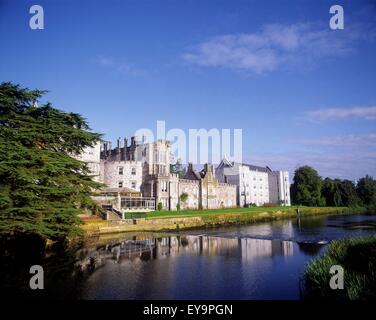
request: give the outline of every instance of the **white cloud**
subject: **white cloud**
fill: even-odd
[[[341,108],[331,108],[311,111],[307,113],[308,117],[312,120],[324,121],[328,120],[345,119],[352,118],[350,119],[357,118],[371,120],[376,120],[376,106],[372,106],[370,107],[363,107]]]
[[[260,31],[252,33],[244,33],[218,36],[197,45],[191,51],[187,52],[183,55],[183,59],[190,63],[201,66],[212,67],[220,67],[260,74],[270,72],[282,67],[297,63],[310,64],[318,59],[316,58],[343,55],[351,52],[355,42],[366,38],[364,33],[358,31],[358,27],[353,29],[347,28],[345,32],[334,32],[327,27],[319,28],[312,24],[297,24],[289,25],[273,24],[263,26]]]
[[[307,139],[301,139],[293,141],[293,142],[301,144],[308,145],[335,147],[351,147],[351,148],[355,147],[357,148],[374,146],[376,147],[376,133],[371,133],[369,134],[362,134],[354,135],[356,134],[337,136],[325,137],[321,138]]]

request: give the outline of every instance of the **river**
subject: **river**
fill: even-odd
[[[313,258],[323,253],[331,240],[348,237],[376,234],[376,216],[360,215],[332,215],[330,216],[306,217],[299,219],[283,220],[244,226],[220,228],[205,230],[183,231],[178,234],[169,233],[159,234],[120,235],[113,237],[93,239],[77,253],[80,258],[76,265],[91,271],[80,284],[76,298],[83,299],[301,299],[301,281],[306,264]]]

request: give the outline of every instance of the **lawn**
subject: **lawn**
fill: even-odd
[[[261,207],[239,208],[213,209],[205,210],[192,210],[170,211],[154,211],[146,214],[147,218],[159,218],[180,217],[203,216],[209,215],[239,213],[249,213],[270,212],[291,210],[295,210],[297,206],[288,206],[290,207],[282,206],[276,206],[274,207]]]

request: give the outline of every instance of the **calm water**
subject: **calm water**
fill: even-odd
[[[132,238],[100,239],[89,245],[78,254],[81,258],[78,264],[85,268],[91,267],[92,272],[81,285],[79,298],[84,299],[299,299],[301,277],[307,262],[324,251],[330,241],[335,239],[353,236],[362,236],[376,233],[376,216],[353,215],[355,216],[330,216],[302,218],[300,222],[295,219],[231,228],[223,228],[174,234],[152,235],[139,235]]]

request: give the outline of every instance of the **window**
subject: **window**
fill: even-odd
[[[118,173],[119,175],[123,175],[123,167],[118,167]]]
[[[163,192],[167,192],[167,182],[166,181],[162,181],[161,184],[161,191]]]
[[[133,189],[136,189],[136,182],[134,181],[132,181],[131,186]]]
[[[118,183],[118,187],[121,188],[123,187],[123,182],[121,181],[119,182]]]
[[[132,175],[136,175],[136,168],[132,167],[131,172]]]

